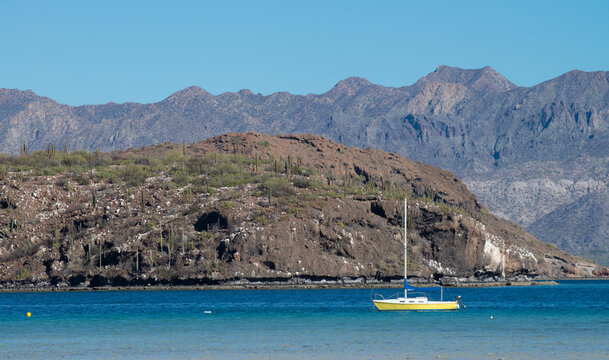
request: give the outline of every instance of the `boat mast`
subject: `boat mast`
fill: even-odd
[[[404,203],[404,297],[406,300],[407,296],[407,291],[406,287],[407,281],[407,199],[405,196]]]

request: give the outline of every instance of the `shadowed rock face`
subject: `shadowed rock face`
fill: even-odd
[[[204,231],[217,230],[215,231],[224,230],[228,228],[228,219],[218,211],[211,211],[203,214],[197,221],[194,225],[194,229],[199,232]]]
[[[491,215],[452,173],[378,150],[348,147],[314,135],[271,136],[253,133],[223,135],[189,146],[173,145],[151,146],[103,155],[110,158],[154,164],[146,155],[154,154],[168,164],[168,169],[151,175],[139,185],[101,179],[95,175],[90,183],[74,181],[70,187],[65,184],[79,175],[69,171],[61,174],[38,176],[8,172],[0,184],[7,206],[0,208],[0,223],[15,225],[0,228],[0,284],[8,287],[12,284],[113,286],[157,284],[193,285],[225,283],[231,281],[285,281],[363,279],[367,281],[397,279],[403,274],[403,202],[399,199],[387,199],[384,195],[397,187],[410,194],[408,221],[409,267],[413,280],[428,281],[451,277],[482,279],[497,277],[539,276],[545,277],[602,276],[607,270],[540,242],[517,226]],[[288,161],[288,156],[306,175],[280,174],[284,188],[270,196],[266,192],[263,178],[275,175],[275,160]],[[226,163],[210,168],[217,160],[217,152],[228,154],[234,174],[252,173],[251,181],[238,186],[214,186],[212,174],[220,176],[231,169]],[[183,166],[209,168],[190,183],[171,185],[180,172],[177,148],[192,157]],[[342,194],[345,179],[357,179],[363,187],[354,194]],[[365,192],[363,188],[384,190]],[[321,186],[333,182],[335,187]],[[195,184],[208,184],[201,189]]]
[[[391,88],[373,84],[362,78],[347,78],[324,94],[302,96],[280,93],[263,96],[246,90],[214,96],[195,86],[175,93],[164,100],[153,104],[126,103],[70,107],[27,91],[0,89],[0,152],[16,153],[23,141],[27,140],[30,149],[39,149],[51,144],[80,148],[108,150],[136,147],[168,141],[191,142],[228,132],[254,131],[271,134],[282,133],[315,133],[351,146],[380,148],[453,171],[460,176],[490,209],[525,226],[532,224],[561,205],[576,204],[583,195],[577,184],[597,182],[590,191],[606,188],[609,151],[609,73],[573,71],[532,87],[518,87],[489,67],[471,70],[441,66],[411,86]],[[589,230],[583,226],[567,243],[591,237]],[[548,229],[530,228],[543,238]],[[568,250],[588,249],[584,241]],[[538,189],[541,196],[533,202],[530,195]]]

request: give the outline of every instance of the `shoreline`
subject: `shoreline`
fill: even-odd
[[[318,283],[298,284],[276,283],[229,284],[213,285],[174,285],[124,286],[114,286],[92,287],[79,286],[73,287],[65,286],[55,287],[51,286],[45,287],[36,287],[20,286],[5,288],[0,288],[0,293],[74,292],[117,291],[192,291],[196,290],[200,291],[209,290],[291,290],[334,289],[357,289],[402,288],[404,284],[400,283]],[[556,286],[560,284],[555,280],[531,280],[529,281],[503,281],[481,282],[472,282],[453,284],[444,284],[443,287],[448,288],[473,288],[527,286]],[[423,287],[441,287],[437,284],[415,284]],[[597,279],[568,279],[571,280],[599,280]],[[556,279],[561,281],[566,279]]]

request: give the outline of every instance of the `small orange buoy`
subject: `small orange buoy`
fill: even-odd
[[[27,312],[26,315],[28,318],[31,317],[31,313],[29,312]]]

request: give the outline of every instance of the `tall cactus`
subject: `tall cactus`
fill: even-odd
[[[97,198],[95,189],[93,189],[92,192],[92,207],[94,211],[96,208],[97,202]]]

